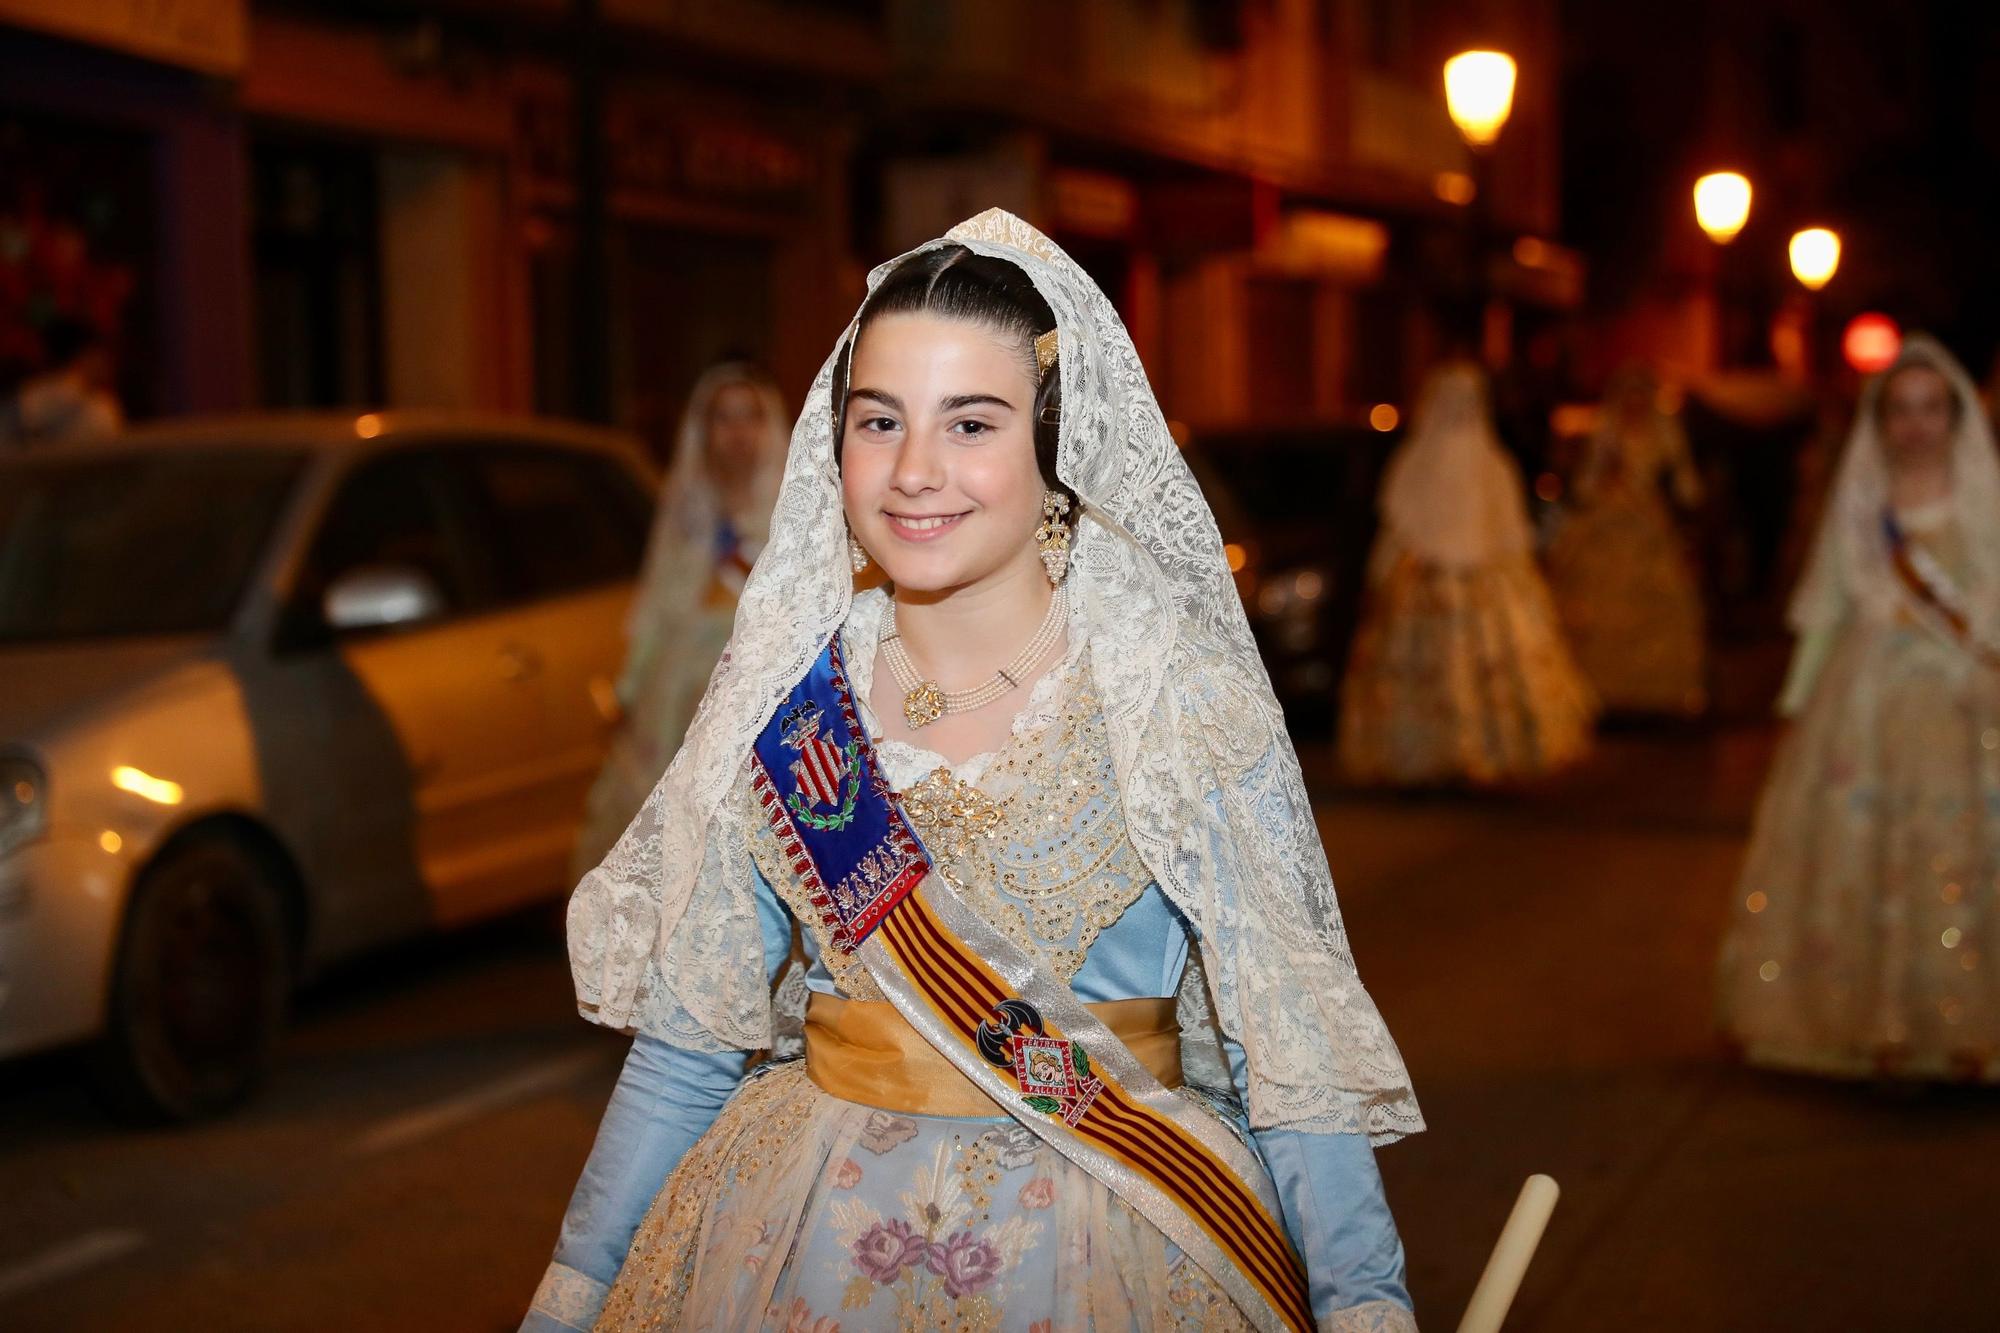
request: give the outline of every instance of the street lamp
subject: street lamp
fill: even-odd
[[[1797,280],[1810,291],[1818,291],[1827,285],[1837,270],[1840,258],[1841,242],[1836,233],[1822,226],[1797,231],[1790,240],[1789,255],[1792,271]]]
[[[1730,332],[1728,314],[1725,305],[1724,257],[1719,251],[1733,241],[1746,224],[1752,200],[1751,184],[1742,173],[1724,170],[1707,173],[1694,182],[1693,199],[1697,223],[1718,249],[1712,261],[1704,267],[1703,295],[1708,309],[1709,338],[1718,368],[1729,362]]]
[[[1819,361],[1819,310],[1815,296],[1834,276],[1840,260],[1840,240],[1837,234],[1825,227],[1812,227],[1795,232],[1789,243],[1790,266],[1795,277],[1806,290],[1795,299],[1803,338],[1804,368],[1808,381],[1816,377]]]
[[[1471,49],[1449,58],[1442,67],[1448,114],[1472,151],[1473,189],[1465,224],[1471,264],[1472,327],[1468,329],[1489,364],[1498,367],[1505,359],[1505,314],[1492,303],[1487,265],[1491,172],[1490,151],[1511,113],[1517,73],[1515,61],[1503,52]]]
[[[1444,79],[1448,112],[1461,134],[1475,150],[1486,148],[1496,141],[1510,114],[1516,80],[1516,65],[1512,58],[1498,51],[1475,50],[1455,55],[1444,64]]]
[[[1697,221],[1709,238],[1718,245],[1728,244],[1741,231],[1747,220],[1752,198],[1751,185],[1745,176],[1733,171],[1708,172],[1696,181],[1693,193]]]

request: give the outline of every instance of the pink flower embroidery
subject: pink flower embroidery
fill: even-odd
[[[1030,1210],[1036,1210],[1050,1207],[1054,1200],[1054,1185],[1052,1177],[1045,1175],[1037,1175],[1025,1184],[1019,1192],[1018,1199],[1021,1207]]]
[[[875,1223],[856,1241],[853,1248],[854,1262],[864,1275],[882,1285],[890,1285],[896,1281],[903,1269],[923,1262],[928,1246],[926,1240],[898,1218],[884,1223]]]
[[[988,1241],[975,1238],[970,1231],[959,1231],[942,1243],[932,1243],[928,1248],[927,1265],[930,1271],[944,1279],[946,1294],[954,1300],[976,1292],[990,1284],[998,1275],[1001,1268],[1001,1257]]]
[[[803,1299],[795,1298],[790,1306],[785,1333],[840,1333],[840,1326],[837,1320],[830,1317],[815,1317]]]
[[[843,1158],[835,1170],[832,1183],[836,1189],[853,1189],[862,1179],[862,1167],[851,1158]]]

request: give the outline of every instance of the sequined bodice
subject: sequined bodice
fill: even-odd
[[[1151,878],[1127,835],[1099,706],[1080,667],[1068,670],[1065,696],[1054,720],[1015,737],[978,771],[976,785],[942,765],[899,792],[905,809],[940,873],[984,918],[1066,980],[1074,979],[1094,941],[1144,892]],[[779,855],[774,835],[761,826],[753,836],[753,852],[761,871],[801,923],[813,932],[821,959],[842,993],[857,999],[880,999],[879,991],[854,958],[830,947],[831,932]]]

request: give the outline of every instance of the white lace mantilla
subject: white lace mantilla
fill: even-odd
[[[1057,314],[1063,413],[1057,472],[1083,499],[1068,580],[1109,742],[1129,835],[1161,889],[1196,926],[1218,1023],[1247,1049],[1252,1123],[1370,1134],[1379,1143],[1423,1127],[1401,1057],[1357,976],[1295,753],[1249,630],[1209,507],[1167,430],[1128,335],[1107,298],[1073,261],[1024,221],[992,209],[944,238],[1019,265]],[[834,355],[818,375],[795,430],[769,541],[743,592],[733,635],[680,752],[621,842],[581,884],[569,907],[571,958],[582,1010],[597,1021],[701,1049],[760,1048],[771,1040],[771,996],[759,965],[761,949],[739,777],[755,736],[848,616],[853,594],[833,449]]]

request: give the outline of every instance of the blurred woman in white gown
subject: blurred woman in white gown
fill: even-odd
[[[2000,866],[2000,462],[1974,387],[1955,358],[1921,334],[1866,389],[1791,617],[1799,642],[1779,708],[1797,720],[1781,746],[1761,803],[1720,964],[1720,1015],[1725,1034],[1752,1063],[1829,1075],[2000,1080],[2000,914],[1994,898]]]
[[[1450,363],[1433,372],[1421,395],[1410,435],[1390,460],[1379,501],[1381,528],[1371,557],[1368,594],[1343,688],[1340,742],[1344,766],[1356,780],[1402,785],[1502,781],[1545,773],[1581,757],[1588,749],[1597,705],[1560,635],[1549,592],[1536,565],[1519,468],[1501,446],[1492,422],[1484,373],[1470,363]]]
[[[726,362],[710,368],[695,384],[680,424],[627,628],[629,652],[615,690],[623,715],[604,767],[592,790],[574,857],[575,876],[596,865],[625,829],[677,750],[732,626],[744,579],[765,542],[787,445],[786,410],[775,386],[763,372],[745,362]]]
[[[1660,407],[1660,385],[1645,368],[1632,368],[1616,377],[1606,393],[1601,420],[1591,435],[1570,488],[1570,502],[1547,556],[1548,575],[1566,634],[1580,666],[1605,708],[1627,713],[1694,714],[1706,704],[1704,614],[1695,571],[1669,501],[1690,510],[1701,498],[1701,485],[1678,417]]]

